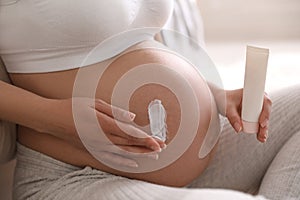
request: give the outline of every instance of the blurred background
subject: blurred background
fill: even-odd
[[[238,88],[243,86],[246,45],[254,45],[270,49],[270,54],[266,87],[266,92],[280,89],[293,84],[300,83],[300,0],[245,0],[241,1],[235,0],[198,0],[204,26],[204,31],[206,47],[208,54],[212,58],[222,77],[225,88],[230,89]]]

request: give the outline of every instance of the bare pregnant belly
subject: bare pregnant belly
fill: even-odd
[[[145,159],[141,158],[137,160],[141,168],[135,172],[130,169],[122,170],[106,165],[97,159],[86,150],[80,149],[64,141],[46,134],[39,133],[25,127],[19,127],[18,136],[19,142],[35,150],[67,163],[81,167],[88,166],[111,173],[131,178],[143,180],[164,185],[177,186],[184,186],[201,174],[207,166],[214,152],[214,148],[205,158],[199,158],[199,152],[210,125],[213,112],[214,103],[206,83],[202,77],[197,74],[193,66],[178,56],[167,51],[150,48],[145,48],[131,51],[111,60],[109,64],[103,62],[84,68],[88,69],[102,69],[103,73],[96,86],[95,96],[102,99],[111,104],[128,109],[136,114],[135,125],[142,127],[149,126],[148,106],[150,102],[156,99],[161,101],[166,111],[167,139],[168,148],[160,153],[158,160]],[[78,69],[44,74],[11,74],[14,84],[42,96],[59,99],[72,97],[73,87],[78,73]],[[80,81],[79,85],[84,86]],[[83,96],[87,95],[83,92]]]

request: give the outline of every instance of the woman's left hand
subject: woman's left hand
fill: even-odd
[[[227,90],[226,93],[226,114],[225,114],[228,119],[230,123],[237,133],[241,132],[242,131],[242,127],[241,112],[242,107],[243,89],[239,89],[235,90]],[[265,92],[265,94],[263,103],[263,107],[259,118],[259,130],[257,134],[257,140],[258,140],[263,143],[266,142],[268,135],[269,121],[271,112],[272,102],[271,100]]]

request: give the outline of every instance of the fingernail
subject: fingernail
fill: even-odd
[[[234,128],[237,133],[239,133],[243,130],[242,129],[241,125],[237,122],[234,123]]]
[[[152,136],[159,144],[161,149],[163,150],[167,148],[167,146],[164,142],[164,141],[161,140],[161,139],[154,136]]]
[[[270,120],[266,119],[261,123],[261,127],[264,128],[268,125],[269,121]]]
[[[150,158],[156,160],[158,160],[159,156],[158,154],[151,154],[147,156]]]
[[[139,167],[137,163],[135,162],[129,162],[126,164],[130,167],[137,168]]]
[[[149,147],[156,152],[161,152],[162,150],[160,147],[154,146]]]
[[[268,137],[268,130],[267,130],[264,136],[265,139],[269,138]]]
[[[129,115],[132,121],[135,119],[136,116],[137,115],[131,112],[129,112]]]
[[[268,137],[268,132],[267,132],[262,136],[261,137],[261,138],[262,141],[260,142],[265,143],[267,141]]]
[[[269,134],[269,130],[266,130],[265,137],[266,135],[266,139],[267,138]]]

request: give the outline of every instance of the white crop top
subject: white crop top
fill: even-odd
[[[79,67],[89,52],[101,43],[101,55],[93,60],[99,62],[115,56],[136,43],[152,38],[164,25],[171,15],[173,8],[173,0],[0,0],[0,55],[4,62],[9,73],[36,73],[60,71]],[[95,63],[85,63],[86,65]]]

